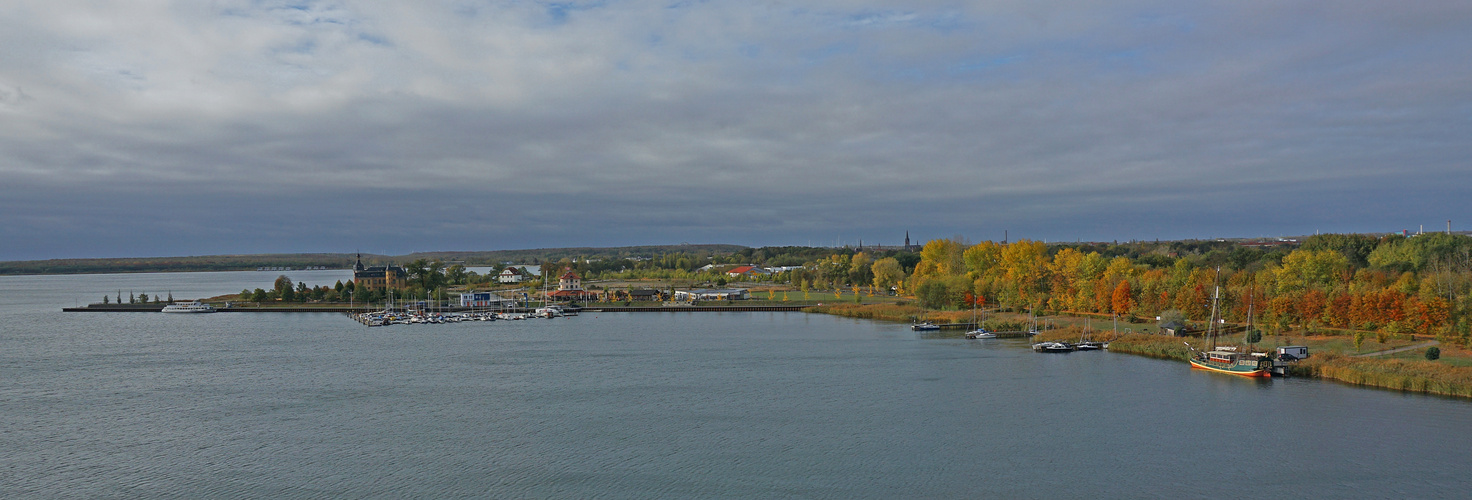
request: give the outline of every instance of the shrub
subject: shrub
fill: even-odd
[[[1439,347],[1433,346],[1427,349],[1425,353],[1425,358],[1429,361],[1434,361],[1440,358],[1440,351]]]

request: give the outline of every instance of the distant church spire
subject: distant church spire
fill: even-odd
[[[907,250],[911,245],[910,235],[909,235],[908,231],[906,231],[905,238],[905,243],[904,245]]]
[[[357,259],[353,268],[356,271],[363,271],[364,267],[361,261],[361,253],[357,253]]]

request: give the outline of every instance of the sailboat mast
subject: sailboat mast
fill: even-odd
[[[1208,351],[1215,350],[1216,346],[1216,329],[1218,309],[1220,295],[1219,274],[1220,268],[1216,268],[1216,276],[1214,279],[1214,291],[1211,314],[1209,320],[1208,332],[1209,342]]]

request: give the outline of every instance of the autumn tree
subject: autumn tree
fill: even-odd
[[[1035,303],[1046,284],[1047,270],[1047,247],[1043,243],[1024,239],[1004,246],[1001,254],[1002,280],[1001,295],[998,300],[1008,306],[1029,306]]]
[[[949,239],[939,239],[928,242],[921,251],[921,260],[912,275],[917,278],[925,278],[949,276],[961,274],[965,271],[962,246],[959,242]]]
[[[1112,313],[1119,315],[1128,316],[1132,313],[1134,305],[1129,281],[1125,280],[1120,280],[1112,293]]]
[[[897,285],[903,281],[905,277],[904,271],[897,259],[891,257],[887,257],[878,260],[873,263],[871,267],[873,278],[873,282],[876,287],[886,290],[895,285]]]

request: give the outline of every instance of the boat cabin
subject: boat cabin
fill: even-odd
[[[1220,350],[1214,350],[1206,353],[1207,359],[1214,362],[1232,364],[1238,360],[1241,354],[1237,352]]]

